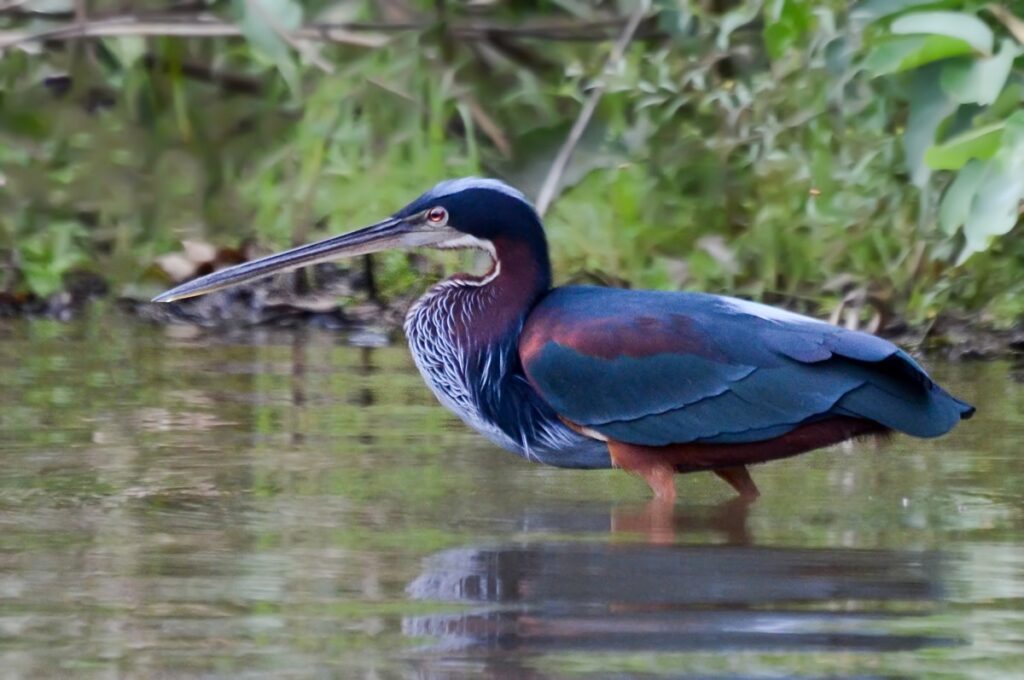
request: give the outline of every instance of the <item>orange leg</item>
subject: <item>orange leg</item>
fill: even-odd
[[[671,449],[659,447],[650,447],[609,440],[608,445],[611,458],[614,465],[645,480],[653,492],[657,501],[670,504],[676,500],[676,491],[674,479],[676,472]],[[715,474],[734,488],[741,498],[750,501],[759,497],[760,493],[744,464],[713,469]]]
[[[716,475],[733,487],[742,498],[749,500],[753,500],[760,496],[760,492],[745,466],[739,466],[720,468],[713,470]]]
[[[658,500],[669,504],[674,503],[676,496],[676,490],[674,481],[675,469],[662,455],[651,452],[650,447],[646,447],[609,440],[608,445],[611,458],[615,466],[640,477],[646,481]]]

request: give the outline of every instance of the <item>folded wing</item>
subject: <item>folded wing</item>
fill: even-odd
[[[529,316],[520,341],[520,356],[529,382],[561,417],[615,440],[653,446],[695,442],[713,444],[744,443],[777,438],[802,424],[841,415],[868,419],[921,438],[942,435],[974,409],[941,389],[912,358],[893,344],[871,335],[846,330],[806,317],[738,299],[695,293],[654,292],[588,287],[567,287],[554,290]]]

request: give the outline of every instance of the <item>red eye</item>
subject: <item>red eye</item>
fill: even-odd
[[[446,223],[448,216],[447,210],[442,207],[434,207],[428,211],[427,216],[428,221],[437,224]]]

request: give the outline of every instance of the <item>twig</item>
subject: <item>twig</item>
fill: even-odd
[[[564,143],[555,158],[541,187],[536,204],[536,208],[541,217],[545,214],[554,199],[569,161],[574,150],[586,129],[606,88],[606,83],[602,81],[594,86],[586,100]],[[649,7],[649,0],[640,0],[638,5],[619,38],[613,46],[604,68],[604,73],[610,72],[622,59],[626,50]]]
[[[414,96],[405,91],[404,91],[393,85],[374,77],[367,77],[366,82],[380,89],[393,95],[410,103],[414,103],[417,101]]]
[[[83,25],[89,22],[88,0],[73,0],[74,22],[75,25]],[[72,50],[73,62],[77,62],[84,57],[88,60],[91,55],[84,48],[81,44],[74,44]]]
[[[1014,15],[1008,8],[992,3],[988,3],[985,7],[991,14],[997,18],[1016,39],[1020,43],[1024,44],[1024,20]]]
[[[508,137],[497,122],[487,112],[474,97],[466,93],[458,98],[466,105],[472,118],[484,134],[505,158],[511,157],[512,149]]]

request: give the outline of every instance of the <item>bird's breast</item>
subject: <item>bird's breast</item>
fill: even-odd
[[[481,402],[483,390],[487,388],[480,376],[475,376],[471,368],[479,348],[474,345],[468,332],[479,305],[456,282],[446,282],[436,286],[414,304],[407,314],[404,327],[414,361],[425,382],[440,402],[471,427],[502,447],[517,451],[518,444],[484,413]]]
[[[404,327],[415,364],[428,386],[441,403],[467,424],[498,445],[527,458],[556,466],[601,468],[610,466],[606,447],[569,429],[530,387],[523,374],[518,356],[518,338],[522,322],[515,323],[495,334],[495,319],[500,313],[489,306],[488,292],[449,281],[434,287],[409,310]]]

